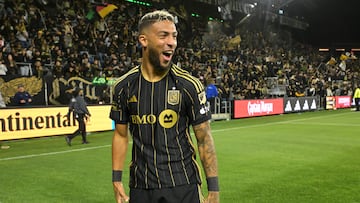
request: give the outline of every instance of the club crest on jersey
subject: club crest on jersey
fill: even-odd
[[[178,90],[168,90],[168,104],[173,105],[175,105],[179,104],[180,98],[180,91]]]

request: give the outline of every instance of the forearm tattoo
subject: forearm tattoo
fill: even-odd
[[[204,122],[204,123],[197,125],[193,127],[197,141],[200,158],[206,175],[206,177],[213,177],[218,176],[218,167],[217,160],[214,143],[213,139],[211,135],[210,127],[209,122]]]

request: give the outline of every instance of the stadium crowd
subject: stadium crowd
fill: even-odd
[[[173,62],[190,72],[201,80],[205,86],[213,79],[219,91],[219,96],[224,99],[251,99],[278,96],[286,96],[290,97],[301,96],[352,95],[352,91],[359,81],[359,60],[349,52],[341,55],[347,58],[335,61],[329,57],[329,53],[321,53],[312,46],[293,40],[287,32],[276,29],[270,24],[262,24],[257,26],[259,19],[255,18],[249,19],[247,23],[235,28],[232,34],[225,34],[221,32],[221,22],[210,22],[206,19],[192,18],[191,26],[184,29],[179,29],[180,42]],[[21,77],[34,75],[40,77],[48,76],[69,78],[75,76],[90,78],[99,77],[119,77],[140,62],[141,50],[137,41],[137,20],[146,12],[155,8],[133,4],[125,1],[107,1],[114,4],[119,8],[102,18],[91,12],[95,5],[88,0],[71,0],[57,1],[56,8],[45,8],[32,0],[14,0],[6,1],[0,12],[0,76],[9,75]],[[272,95],[268,92],[276,85],[286,87],[286,93],[282,95]],[[240,37],[237,43],[231,43],[236,37]],[[191,32],[190,36],[183,32]]]

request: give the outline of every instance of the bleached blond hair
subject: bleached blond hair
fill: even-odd
[[[154,23],[166,20],[170,21],[175,23],[175,19],[173,15],[167,11],[165,10],[155,10],[157,11],[150,12],[144,15],[140,20],[138,24],[138,29],[139,33],[142,33],[143,29]]]

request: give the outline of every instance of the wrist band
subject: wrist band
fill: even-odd
[[[208,191],[213,191],[218,192],[219,190],[219,188],[218,177],[209,177],[207,178],[206,179],[207,183]]]
[[[122,171],[120,170],[113,170],[112,173],[112,182],[121,182],[122,178]]]

